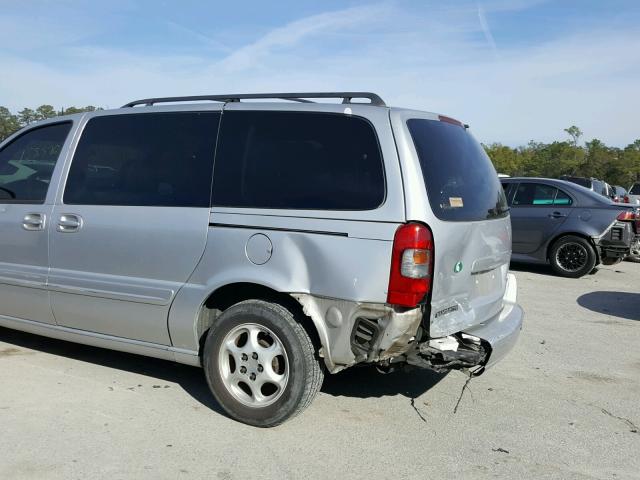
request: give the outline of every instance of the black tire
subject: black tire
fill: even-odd
[[[597,256],[595,250],[588,240],[578,236],[572,235],[566,235],[555,241],[550,250],[549,259],[551,265],[555,273],[561,276],[569,278],[579,278],[594,270],[597,264]]]
[[[203,353],[203,365],[207,381],[211,391],[218,402],[229,416],[241,422],[258,427],[271,427],[276,426],[297,415],[309,406],[321,387],[323,379],[323,371],[313,343],[306,331],[290,311],[280,305],[260,300],[247,300],[234,305],[223,312],[208,332]],[[267,406],[249,406],[242,403],[232,392],[223,379],[220,358],[224,364],[223,340],[232,332],[237,331],[243,325],[256,325],[268,329],[275,335],[286,353],[286,362],[288,366],[288,379],[277,400]]]

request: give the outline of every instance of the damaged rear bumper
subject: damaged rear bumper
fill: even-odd
[[[426,331],[422,326],[427,316],[422,308],[397,310],[386,304],[364,303],[317,297],[306,294],[292,294],[301,304],[305,313],[312,319],[317,329],[322,345],[320,352],[329,371],[334,373],[357,363],[374,363],[387,368],[402,362],[436,370],[442,370],[478,367],[482,370],[493,365],[507,354],[516,343],[522,326],[523,311],[517,303],[517,285],[515,276],[509,273],[502,308],[494,317],[449,336],[441,338],[428,338]]]
[[[406,355],[407,363],[414,365],[439,371],[446,371],[452,369],[469,369],[475,375],[479,375],[487,368],[492,366],[504,357],[513,347],[516,343],[522,327],[524,314],[522,309],[517,303],[517,283],[514,275],[509,273],[503,303],[503,307],[499,313],[487,320],[446,337],[432,338],[415,346],[415,348]]]
[[[601,259],[621,259],[630,254],[634,236],[630,222],[623,222],[617,221],[599,237],[594,237],[594,242],[598,250],[599,255]]]
[[[465,330],[464,333],[470,335],[480,338],[489,346],[490,350],[484,364],[485,368],[491,367],[505,356],[515,345],[519,336],[523,323],[524,313],[521,307],[517,303],[517,284],[514,274],[510,274],[504,299],[504,305],[502,311],[494,318]]]

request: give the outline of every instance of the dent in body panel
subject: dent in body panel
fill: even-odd
[[[443,337],[460,331],[494,316],[501,309],[510,258],[511,230],[509,218],[480,222],[469,223],[443,222],[433,222],[436,257],[432,301],[430,332],[430,337]],[[461,271],[456,271],[455,267],[460,261],[463,266]]]
[[[323,347],[320,354],[330,372],[335,373],[361,361],[372,362],[379,362],[399,356],[408,351],[415,337],[423,315],[421,308],[398,312],[391,307],[385,304],[353,302],[321,297],[305,294],[291,294],[303,307],[304,313],[312,319],[319,333]],[[379,332],[368,351],[357,356],[353,348],[353,334],[356,323],[360,319],[367,319],[378,324]]]
[[[385,303],[392,246],[392,241],[276,230],[276,231],[250,227],[236,228],[219,225],[210,229],[204,256],[189,281],[178,293],[169,313],[169,327],[173,345],[180,348],[198,349],[200,331],[198,325],[202,326],[201,311],[208,297],[219,288],[236,283],[249,283],[267,287],[277,292],[309,294],[324,298],[347,299],[354,302]],[[273,246],[272,256],[265,264],[257,265],[247,258],[245,247],[248,239],[256,233],[263,233],[269,238]],[[315,219],[316,229],[329,231],[337,229],[331,220]],[[290,229],[309,226],[295,218],[289,218],[288,223]],[[395,225],[390,225],[389,232],[395,231]],[[378,224],[371,227],[380,230]]]

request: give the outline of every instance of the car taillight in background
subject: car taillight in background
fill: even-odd
[[[634,211],[628,210],[622,212],[617,216],[617,220],[622,221],[628,221],[633,222],[634,228],[636,234],[640,233],[640,210]]]
[[[630,200],[627,194],[626,196],[625,194],[624,199],[624,203],[630,203]]]
[[[395,234],[393,246],[387,301],[390,304],[406,307],[416,307],[431,290],[431,279],[433,268],[433,238],[430,230],[424,225],[417,223],[408,223],[399,227]]]

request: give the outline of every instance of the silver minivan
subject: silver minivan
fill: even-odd
[[[262,428],[282,423],[307,407],[321,387],[324,373],[335,373],[357,364],[373,364],[385,372],[406,364],[442,371],[461,368],[476,376],[503,357],[515,345],[524,315],[516,300],[516,280],[508,271],[511,252],[511,226],[505,196],[489,158],[460,121],[439,114],[387,107],[378,95],[364,92],[223,95],[145,99],[117,109],[59,117],[30,125],[0,144],[0,326],[85,344],[202,366],[213,395],[231,417]]]

